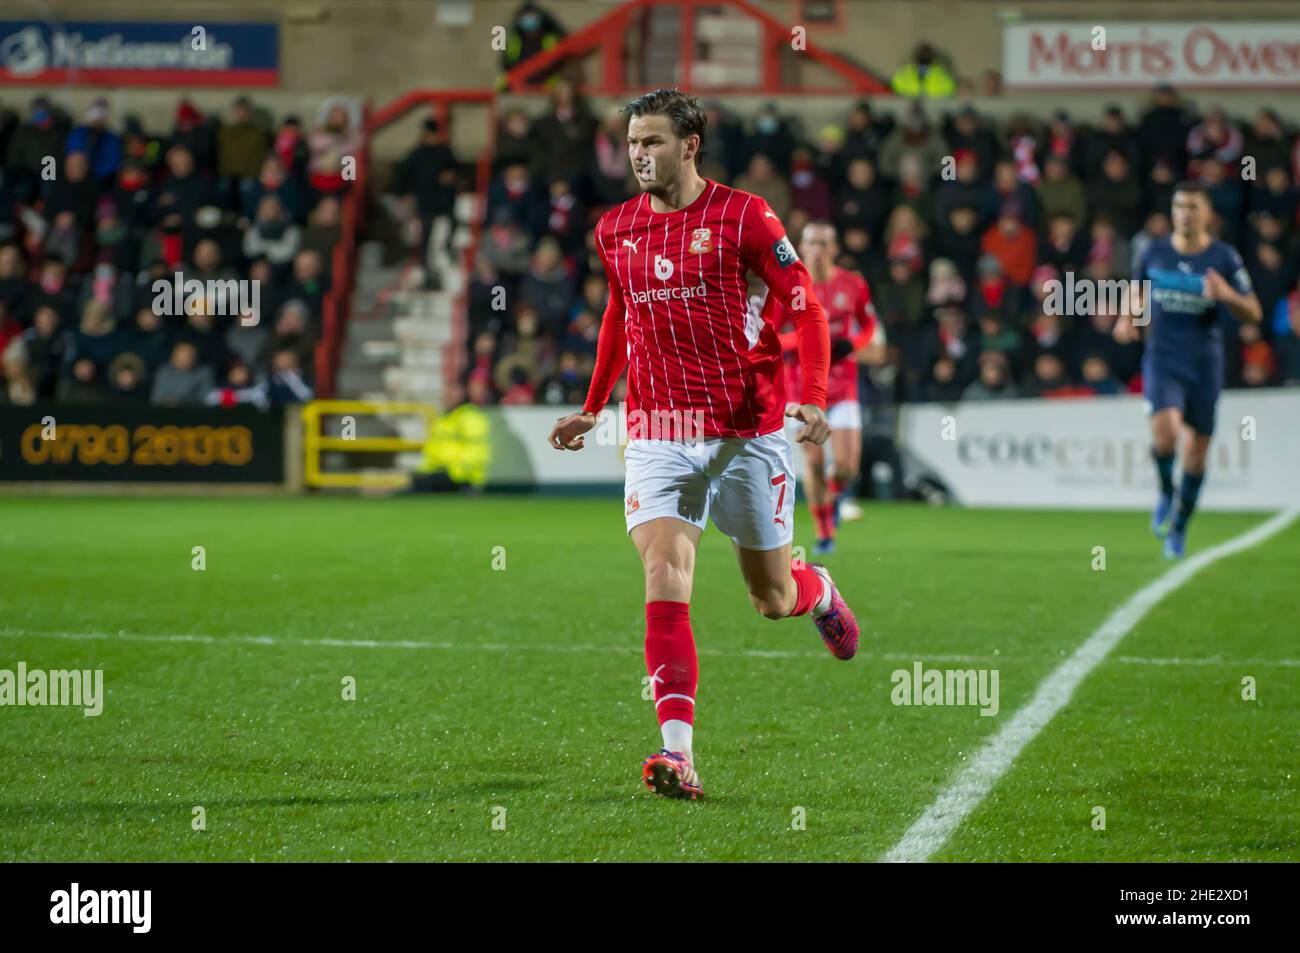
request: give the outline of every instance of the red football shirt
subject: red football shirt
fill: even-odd
[[[832,266],[828,281],[813,284],[813,290],[826,315],[831,340],[846,339],[853,341],[855,352],[870,343],[876,329],[877,319],[868,283],[856,272]],[[828,373],[827,404],[858,400],[858,366],[852,354],[832,362]],[[799,362],[793,358],[797,340],[792,332],[781,334],[781,341],[787,353],[787,390],[798,390],[801,386]],[[784,329],[790,314],[784,307],[777,304],[775,318],[778,328]]]
[[[664,213],[653,212],[648,193],[640,195],[605,213],[596,226],[597,245],[611,291],[599,335],[596,365],[584,411],[595,413],[602,409],[625,366],[628,371],[629,436],[633,436],[632,412],[692,414],[703,437],[755,437],[782,429],[786,400],[781,343],[771,306],[760,315],[750,311],[746,275],[751,270],[768,286],[768,301],[783,301],[795,316],[799,354],[806,371],[799,401],[825,407],[829,340],[824,313],[811,290],[812,281],[780,222],[763,198],[707,180],[703,192],[687,207]]]

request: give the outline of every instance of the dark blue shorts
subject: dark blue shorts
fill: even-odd
[[[1217,376],[1211,372],[1197,376],[1174,373],[1148,368],[1144,372],[1143,388],[1150,414],[1171,407],[1180,409],[1185,423],[1198,433],[1208,436],[1213,434],[1215,424],[1216,408],[1221,388]]]

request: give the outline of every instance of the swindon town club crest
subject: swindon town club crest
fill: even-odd
[[[698,228],[693,230],[692,235],[692,240],[688,249],[692,253],[702,254],[710,252],[713,248],[712,243],[711,228]]]

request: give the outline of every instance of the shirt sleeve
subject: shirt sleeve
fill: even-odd
[[[791,313],[794,322],[802,379],[801,403],[825,408],[830,351],[829,329],[825,314],[812,289],[813,283],[778,217],[763,199],[755,196],[747,202],[740,225],[740,249],[743,264],[765,282],[771,295]]]
[[[625,307],[623,291],[619,282],[616,269],[611,268],[605,254],[604,243],[598,222],[597,233],[597,250],[605,270],[608,287],[608,299],[598,335],[596,358],[588,393],[583,409],[584,413],[598,414],[605,406],[618,379],[628,364],[628,356],[625,323]]]
[[[859,291],[859,302],[854,316],[861,331],[854,339],[854,347],[856,351],[870,345],[875,336],[879,322],[867,281],[859,275],[858,279]]]
[[[1138,258],[1134,266],[1132,274],[1133,280],[1146,280],[1147,274],[1152,247],[1155,242],[1150,242]]]
[[[1227,256],[1230,264],[1229,272],[1225,276],[1237,292],[1242,295],[1248,295],[1252,293],[1253,287],[1251,279],[1240,252],[1236,249],[1229,247]]]
[[[792,352],[797,351],[798,343],[798,335],[796,330],[785,330],[791,319],[790,314],[783,304],[774,300],[772,306],[772,315],[775,327],[778,331],[778,338],[783,352]]]

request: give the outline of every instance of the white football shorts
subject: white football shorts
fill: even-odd
[[[832,430],[845,429],[852,429],[861,430],[862,424],[861,406],[857,400],[845,400],[834,403],[828,408],[827,419]]]
[[[694,443],[664,440],[631,440],[626,446],[625,513],[628,532],[641,523],[662,517],[676,517],[703,530],[710,516],[717,528],[747,550],[772,550],[793,542],[795,475],[790,443],[783,429],[753,438],[709,438]]]

